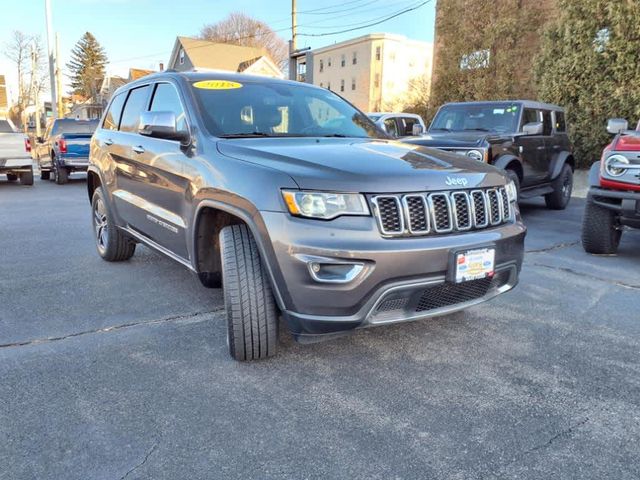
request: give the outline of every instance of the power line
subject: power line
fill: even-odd
[[[314,37],[318,37],[335,35],[349,32],[366,28],[380,24],[397,17],[407,13],[418,9],[430,2],[432,0],[426,0],[416,6],[409,8],[375,22],[364,25],[363,26],[346,29],[334,32],[320,33],[298,33],[297,36]]]
[[[397,13],[403,12],[405,9],[414,7],[418,5],[419,1],[414,0],[407,3],[401,10],[397,10],[392,12],[388,12],[383,15],[352,23],[353,24],[331,25],[301,25],[301,27],[315,29],[328,29],[343,28],[348,27],[365,25],[388,17],[389,15],[393,15]],[[333,20],[342,17],[338,16],[327,20]],[[377,9],[370,9],[371,12]]]
[[[326,11],[318,12],[297,12],[298,14],[311,15],[329,15],[351,11],[358,9],[363,8],[371,4],[376,3],[380,0],[370,0],[366,2],[366,3],[350,7],[350,8],[334,10],[325,12]],[[358,0],[361,1],[363,0]]]

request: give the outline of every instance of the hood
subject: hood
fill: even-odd
[[[619,136],[613,148],[618,151],[640,151],[640,131],[636,134],[624,135]]]
[[[474,131],[454,132],[429,132],[419,137],[413,137],[402,140],[409,143],[438,148],[467,148],[482,147],[487,141],[494,140],[499,137],[494,133]]]
[[[220,140],[217,145],[220,153],[230,157],[270,167],[286,173],[303,189],[371,193],[409,192],[484,187],[505,184],[505,176],[494,167],[450,153],[400,142],[370,139],[312,138],[265,138],[261,139],[244,139]]]

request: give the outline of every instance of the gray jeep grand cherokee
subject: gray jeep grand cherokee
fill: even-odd
[[[131,257],[140,242],[170,257],[195,272],[206,287],[224,288],[230,354],[237,360],[252,360],[275,355],[280,313],[298,341],[312,341],[358,328],[416,319],[456,311],[506,292],[516,285],[522,261],[525,230],[520,218],[514,186],[497,168],[445,152],[391,141],[361,112],[330,91],[305,84],[236,74],[163,72],[120,87],[112,99],[91,144],[88,184],[97,250],[106,261],[122,261]]]

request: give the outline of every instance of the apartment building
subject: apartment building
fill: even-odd
[[[403,36],[382,33],[363,36],[310,51],[306,56],[306,70],[305,81],[331,90],[339,94],[364,111],[398,111],[414,100],[418,89],[422,91],[420,96],[424,97],[424,89],[429,90],[431,77],[433,44],[411,40]]]

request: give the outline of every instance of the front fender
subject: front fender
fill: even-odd
[[[601,161],[596,161],[590,168],[588,179],[588,183],[590,187],[600,187],[600,167]]]
[[[492,164],[499,169],[505,170],[509,164],[515,161],[520,167],[522,170],[522,164],[521,160],[517,157],[513,155],[502,155]]]

